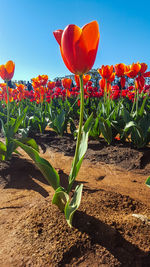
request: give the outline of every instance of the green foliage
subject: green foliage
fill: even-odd
[[[69,196],[66,191],[63,187],[58,187],[60,188],[57,188],[53,197],[52,203],[58,206],[59,209],[63,212],[65,208],[66,203],[69,201]]]
[[[146,184],[149,188],[150,186],[150,176],[149,176],[146,181]]]
[[[88,137],[91,126],[92,126],[93,115],[92,113],[85,123],[83,128],[82,135],[80,143],[79,148],[77,155],[77,159],[74,158],[71,170],[69,177],[69,191],[78,173],[80,168],[85,154],[87,150],[88,144]],[[76,160],[76,163],[75,161]]]
[[[71,200],[71,201],[68,200],[67,204],[66,202],[64,213],[65,211],[65,217],[69,226],[71,227],[72,226],[72,222],[73,216],[75,212],[79,207],[81,202],[82,193],[83,185],[82,184],[78,185],[75,189],[75,191],[72,199]]]
[[[39,155],[38,151],[36,150],[32,147],[28,145],[22,143],[17,140],[13,140],[13,141],[16,145],[21,147],[29,156],[34,162],[35,164],[39,169],[43,175],[49,183],[54,189],[55,191],[60,185],[60,181],[59,176],[57,172],[51,165],[48,161],[41,157]]]

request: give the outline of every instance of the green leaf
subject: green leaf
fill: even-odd
[[[65,217],[69,226],[72,227],[72,224],[73,216],[76,210],[79,208],[81,201],[82,194],[83,184],[78,185],[75,189],[75,191],[72,199],[70,203],[69,204],[69,199],[68,202],[66,204],[64,212],[65,212]]]
[[[58,131],[58,133],[62,135],[63,133],[63,128],[65,121],[65,114],[66,114],[64,110],[62,110],[60,114],[55,118],[54,123],[54,124]]]
[[[38,152],[36,150],[29,146],[22,143],[17,140],[13,139],[14,144],[15,143],[23,149],[30,157],[34,162],[41,172],[46,179],[49,183],[54,189],[55,191],[60,185],[60,181],[59,176],[57,172],[51,165],[47,160],[39,156]]]
[[[6,133],[7,131],[4,123],[2,119],[0,117],[0,119],[2,126],[2,132],[6,138]]]
[[[3,160],[1,161],[5,160],[7,150],[6,145],[2,142],[0,140],[0,160]]]
[[[59,209],[63,212],[64,212],[65,206],[69,199],[69,195],[68,195],[63,187],[58,187],[60,188],[57,188],[53,197],[52,202],[53,204],[57,205]]]
[[[70,123],[70,130],[73,135],[76,130],[76,127],[74,122],[72,118],[71,117],[69,121]]]
[[[6,145],[2,142],[0,140],[0,151],[2,151],[6,152],[7,150]]]
[[[143,100],[142,105],[139,111],[139,114],[142,118],[143,115],[146,102],[149,97],[148,94]]]
[[[104,119],[105,118],[100,118],[99,124],[100,130],[104,138],[107,142],[109,145],[112,141],[112,134],[111,125],[109,121]]]
[[[137,126],[136,122],[132,121],[131,121],[129,122],[125,125],[125,126],[123,131],[126,132],[131,128],[133,127],[137,127]]]
[[[89,135],[95,138],[98,138],[100,135],[99,123],[99,119],[98,116],[95,120],[95,121],[90,130]]]
[[[24,110],[22,115],[18,117],[17,118],[15,122],[13,132],[14,134],[18,131],[19,127],[24,119],[25,118],[28,107],[27,106]]]
[[[39,152],[39,148],[37,143],[36,142],[33,138],[25,137],[27,138],[21,138],[19,141],[31,147],[37,151],[38,152]]]
[[[92,123],[93,118],[93,114],[91,114],[85,123],[83,129],[82,136],[80,144],[78,153],[77,158],[77,160],[75,168],[73,168],[73,164],[71,170],[69,177],[69,184],[71,184],[75,179],[78,173],[83,160],[85,154],[87,150],[88,144],[88,136]]]
[[[126,123],[130,122],[132,119],[131,115],[130,114],[124,106],[123,110],[122,115],[125,122]]]
[[[150,186],[150,176],[149,176],[146,181],[146,184],[149,188]]]

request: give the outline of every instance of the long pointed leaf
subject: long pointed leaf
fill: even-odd
[[[0,140],[0,158],[2,161],[5,160],[7,150],[6,145],[2,142]]]
[[[72,183],[73,179],[74,181],[78,173],[83,160],[85,154],[87,150],[88,144],[88,136],[92,123],[93,118],[93,114],[91,114],[89,118],[87,120],[84,125],[83,130],[82,136],[79,148],[78,156],[76,165],[74,169],[73,170],[73,166],[72,168],[69,176],[69,184]]]
[[[52,203],[58,206],[59,209],[63,212],[64,212],[65,206],[69,199],[69,195],[67,194],[64,188],[60,187],[58,188],[56,189],[58,190],[56,190],[52,200]]]
[[[146,181],[146,184],[149,188],[150,186],[150,176],[149,176]]]
[[[75,191],[72,199],[70,203],[69,204],[69,199],[65,207],[65,217],[69,226],[72,227],[72,224],[73,216],[76,210],[79,208],[81,201],[82,194],[83,184],[78,185],[75,189]]]
[[[14,131],[13,129],[14,133],[14,134],[18,131],[19,127],[24,119],[26,115],[27,109],[28,108],[27,106],[24,110],[23,114],[16,119],[14,126]]]
[[[49,183],[54,189],[55,191],[60,185],[60,181],[59,176],[57,172],[51,165],[47,160],[39,156],[38,152],[34,149],[31,147],[20,142],[16,140],[12,140],[19,146],[27,153],[34,162],[39,169],[42,173],[43,175]]]

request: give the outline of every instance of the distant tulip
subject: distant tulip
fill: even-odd
[[[146,72],[147,68],[147,64],[146,63],[142,63],[136,62],[138,63],[134,63],[127,68],[129,68],[127,72],[126,71],[126,75],[130,78],[137,78],[135,79],[136,87],[136,88],[142,90],[144,88],[145,82],[145,77],[150,77],[150,72]]]
[[[124,88],[125,86],[126,81],[125,77],[121,77],[120,80],[121,88]]]
[[[114,80],[115,76],[115,72],[113,72],[113,65],[109,66],[109,65],[104,66],[103,64],[101,68],[97,70],[98,72],[102,77],[103,78],[107,80],[108,81],[112,82]]]
[[[118,77],[121,77],[125,75],[125,71],[126,72],[128,67],[124,64],[122,63],[118,63],[120,64],[116,64],[114,67],[116,74]]]
[[[15,63],[14,62],[10,60],[11,61],[9,61],[4,65],[0,65],[0,75],[3,80],[7,80],[7,81],[11,80],[14,74],[15,67]]]
[[[105,86],[106,82],[105,84],[105,79],[103,77],[100,81],[99,79],[99,85],[102,90],[104,90]]]
[[[64,30],[57,30],[53,32],[55,38],[60,46],[60,49],[63,60],[67,68],[73,73],[79,75],[81,75],[89,71],[92,67],[95,61],[96,56],[100,37],[98,23],[95,21],[92,22],[87,24],[81,28],[77,26],[72,24],[67,26]]]
[[[48,89],[52,90],[52,88],[53,90],[55,86],[55,82],[49,81],[47,84]]]
[[[137,62],[138,63],[133,63],[133,64],[128,66],[128,70],[124,73],[130,78],[135,78],[139,73],[141,68],[141,64]]]
[[[88,75],[83,75],[83,85],[86,85],[91,78],[91,75],[87,74]],[[74,76],[76,84],[78,87],[80,86],[79,75],[76,75]]]
[[[70,89],[72,83],[72,79],[68,78],[64,78],[61,80],[62,86],[66,89]]]

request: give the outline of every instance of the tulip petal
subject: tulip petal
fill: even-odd
[[[93,50],[96,49],[97,45],[97,44],[99,41],[100,36],[99,31],[99,27],[97,22],[95,21],[92,22],[87,24],[82,27],[82,37],[84,41],[85,45],[87,49],[87,51]]]
[[[131,70],[133,70],[137,72],[137,73],[141,70],[141,66],[140,63],[133,63],[131,66]]]
[[[14,65],[13,61],[9,60],[11,61],[8,61],[5,65],[5,67],[7,71],[9,74],[13,72],[14,72],[15,64]]]
[[[3,80],[5,80],[5,78],[7,74],[6,70],[4,65],[1,65],[0,68],[0,75]]]
[[[67,26],[64,30],[65,31],[59,30],[54,32],[54,35],[58,43],[59,43],[62,57],[66,66],[71,72],[75,74],[80,75],[85,73],[91,69],[94,63],[96,57],[98,46],[100,34],[99,33],[98,25],[96,21],[94,21],[90,23],[85,25],[82,29],[77,26],[73,24]]]
[[[61,40],[63,32],[63,30],[57,30],[53,32],[55,38],[59,45],[61,46]]]
[[[80,38],[82,31],[78,26],[72,24],[70,25],[69,25],[64,29],[62,37],[61,46],[63,55],[65,55],[65,58],[69,65],[70,66],[69,71],[71,67],[72,70],[73,68],[73,72],[74,74],[76,70],[78,65],[76,61],[76,51],[75,46],[78,42]]]
[[[70,72],[74,73],[74,71],[71,66],[68,62],[63,53],[61,46],[60,45],[60,50],[62,58],[66,66],[70,71]]]
[[[147,72],[143,74],[143,77],[150,77],[150,72]]]
[[[146,71],[148,67],[146,63],[142,63],[140,64],[141,66],[140,73],[144,73]]]

